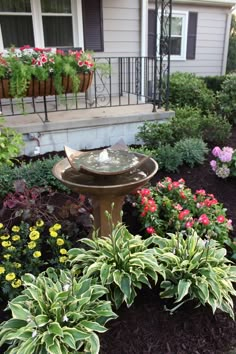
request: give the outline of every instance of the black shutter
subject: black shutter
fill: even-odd
[[[189,59],[195,59],[196,50],[196,46],[197,28],[197,20],[198,14],[195,12],[189,12],[188,28],[187,43],[187,49],[186,58]]]
[[[103,29],[102,6],[102,0],[82,0],[83,14],[83,19],[84,39],[84,43],[85,49],[92,50],[96,52],[100,51],[104,51],[103,34]]]
[[[155,37],[156,39],[155,32],[155,10],[148,10],[148,56],[150,57],[154,57],[155,55]]]

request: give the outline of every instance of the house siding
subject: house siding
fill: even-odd
[[[184,72],[191,72],[201,76],[214,75],[221,75],[222,70],[224,47],[227,16],[229,9],[221,8],[197,6],[188,6],[174,5],[173,10],[197,12],[198,14],[197,34],[196,51],[196,55],[194,60],[185,60],[183,61],[171,60],[171,72],[179,71]]]

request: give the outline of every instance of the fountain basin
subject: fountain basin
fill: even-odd
[[[94,212],[94,225],[95,229],[100,229],[100,236],[108,236],[112,232],[105,216],[105,210],[112,214],[112,219],[114,224],[121,220],[121,211],[125,195],[135,191],[147,183],[156,173],[158,169],[158,164],[153,158],[146,158],[140,167],[121,174],[109,176],[105,175],[89,175],[72,168],[67,158],[65,158],[57,163],[53,168],[53,175],[71,190],[77,193],[86,194],[91,198]],[[145,157],[145,155],[135,153],[139,156]],[[114,204],[114,208],[112,210],[112,204]]]

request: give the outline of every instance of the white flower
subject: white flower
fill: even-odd
[[[32,338],[36,337],[37,335],[37,330],[34,330],[32,334]]]
[[[63,322],[68,322],[69,320],[67,316],[65,314],[63,317]]]
[[[68,291],[70,287],[70,284],[65,284],[63,287],[64,292],[65,291]]]

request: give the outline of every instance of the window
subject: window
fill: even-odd
[[[0,0],[0,51],[13,45],[20,47],[27,44],[38,47],[79,47],[96,51],[103,51],[103,37],[102,14],[102,0],[16,0]]]
[[[197,13],[193,12],[183,12],[173,11],[172,15],[171,24],[170,49],[168,47],[169,41],[169,23],[168,18],[164,17],[164,38],[162,44],[162,50],[166,55],[169,49],[170,50],[171,60],[178,60],[195,59],[196,47],[197,21]],[[155,11],[153,10],[149,10],[148,17],[148,55],[152,57],[155,53]],[[160,52],[160,36],[159,34],[158,39],[157,47],[158,55]],[[158,20],[157,27],[157,33],[160,34],[160,24]]]
[[[185,60],[186,58],[187,31],[187,25],[188,13],[172,12],[171,25],[170,47],[170,51],[171,59],[173,60]],[[168,44],[169,28],[169,23],[168,18],[164,18],[165,27],[165,31],[164,31],[166,36],[164,39],[164,50],[167,54],[168,50],[168,46],[166,43]],[[158,24],[158,33],[160,33],[160,21]],[[160,45],[158,45],[158,50],[160,47]]]

